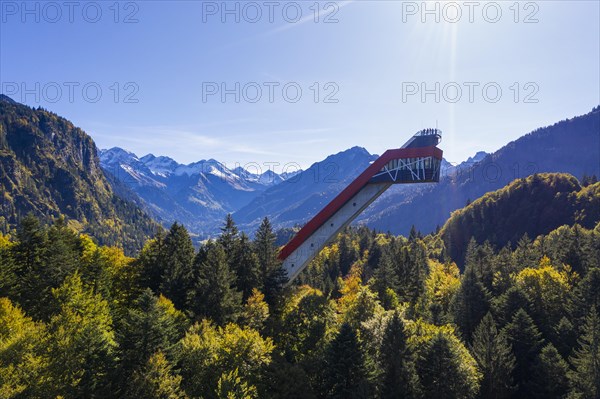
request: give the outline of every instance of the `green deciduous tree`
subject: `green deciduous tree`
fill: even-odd
[[[39,397],[44,395],[44,385],[47,362],[43,355],[43,351],[45,347],[45,330],[43,325],[35,322],[25,315],[20,308],[14,306],[8,298],[0,298],[0,398],[12,398]]]
[[[269,316],[269,309],[268,305],[264,300],[264,295],[254,287],[252,293],[245,304],[242,317],[245,325],[258,331],[262,330],[265,322]]]
[[[206,320],[191,327],[179,345],[179,362],[186,392],[192,397],[217,398],[217,390],[218,382],[223,374],[237,369],[241,380],[251,386],[256,386],[265,368],[271,361],[271,354],[274,350],[274,346],[270,338],[264,338],[256,331],[250,328],[241,328],[234,324],[229,324],[224,327],[216,327]]]
[[[125,397],[129,399],[186,399],[187,396],[181,387],[181,377],[173,372],[172,367],[166,357],[162,352],[158,352],[149,358],[146,364],[134,373],[128,385]]]
[[[12,249],[14,245],[10,240],[8,236],[2,235],[0,232],[0,297],[10,297],[15,298],[17,291],[17,277],[15,263],[13,258]]]
[[[252,385],[250,385],[239,377],[238,369],[235,370],[224,372],[218,380],[216,391],[216,395],[218,399],[254,399],[258,398],[258,393],[256,387]]]
[[[111,391],[111,386],[114,376],[110,374],[116,369],[116,351],[117,347],[112,326],[112,321],[107,301],[90,289],[84,287],[77,273],[66,279],[62,286],[53,290],[53,294],[59,305],[60,312],[52,317],[49,323],[48,355],[49,359],[49,379],[55,395],[61,395],[67,397],[89,397],[108,396]]]

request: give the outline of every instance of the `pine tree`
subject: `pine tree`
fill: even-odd
[[[567,377],[569,370],[569,366],[552,344],[547,344],[541,351],[533,366],[531,380],[528,390],[532,398],[547,399],[560,399],[565,398],[569,390],[569,383]]]
[[[277,250],[275,246],[276,237],[272,229],[270,221],[265,217],[257,230],[254,243],[255,251],[258,257],[263,282],[262,286],[266,301],[271,305],[274,305],[287,280],[286,273],[277,257]]]
[[[570,359],[571,364],[574,366],[575,370],[570,372],[568,376],[572,387],[572,393],[575,398],[596,399],[600,398],[600,318],[596,308],[592,308],[587,318],[583,329],[583,333],[578,342],[579,348],[575,350],[573,355]]]
[[[465,269],[472,268],[475,272],[479,281],[480,281],[487,290],[491,290],[494,275],[493,262],[492,262],[494,253],[490,244],[487,240],[483,245],[477,245],[476,240],[472,237],[467,247],[465,262]]]
[[[512,347],[516,362],[513,374],[514,380],[517,384],[516,397],[524,397],[528,395],[528,389],[527,385],[532,374],[532,367],[542,347],[544,341],[541,334],[530,316],[521,308],[514,316],[511,322],[504,328],[503,332],[507,337],[509,343]]]
[[[585,325],[586,316],[588,315],[591,308],[600,309],[600,290],[597,288],[600,287],[600,269],[594,268],[589,270],[587,274],[582,278],[573,291],[572,297],[568,307],[570,313],[573,321],[577,325],[581,327]]]
[[[409,241],[413,242],[417,240],[420,236],[420,233],[417,231],[415,226],[413,225],[412,224],[409,234]]]
[[[404,324],[397,310],[388,323],[385,329],[380,352],[380,365],[382,372],[381,389],[381,398],[418,398],[420,389],[418,380],[412,355],[408,349],[407,344],[407,336]]]
[[[206,246],[206,255],[204,260],[202,260],[198,266],[198,277],[190,306],[197,319],[206,317],[221,325],[236,321],[241,310],[241,293],[237,291],[235,286],[236,280],[236,276],[229,268],[225,253],[221,245],[214,242],[209,242]]]
[[[563,317],[555,328],[553,334],[556,338],[556,348],[559,352],[563,358],[568,359],[568,357],[577,343],[577,335],[576,330],[572,323],[567,317]]]
[[[487,313],[473,334],[473,342],[471,352],[476,361],[483,376],[480,389],[480,398],[498,399],[509,398],[514,390],[512,379],[512,373],[515,366],[515,358],[504,334],[498,332],[496,324],[491,314]]]
[[[535,268],[539,264],[539,260],[541,256],[537,249],[533,246],[532,242],[527,233],[526,232],[519,241],[516,249],[513,254],[514,254],[515,265],[518,270],[530,267],[531,268]]]
[[[349,272],[351,267],[358,259],[359,255],[357,249],[353,244],[352,240],[348,234],[344,233],[340,235],[339,246],[339,269],[342,276],[344,276]]]
[[[460,352],[457,346],[457,342],[453,342],[449,337],[442,333],[438,333],[433,337],[421,351],[416,364],[418,373],[423,389],[423,394],[426,399],[463,399],[476,397],[475,396],[479,387],[478,382],[478,375],[476,369],[467,366],[467,361]]]
[[[372,287],[373,291],[377,293],[385,309],[391,309],[392,305],[388,299],[389,297],[387,290],[390,289],[394,292],[398,291],[399,282],[396,270],[389,249],[383,253],[378,266],[373,275],[373,279]]]
[[[40,221],[30,213],[21,221],[17,234],[17,243],[13,249],[15,270],[18,280],[15,289],[17,293],[17,300],[27,314],[38,320],[47,320],[49,316],[47,306],[52,303],[52,296],[51,292],[52,286],[50,278],[47,274],[44,259],[45,254],[48,243],[47,230],[41,226]]]
[[[494,315],[496,316],[499,326],[503,326],[509,323],[517,312],[522,309],[529,313],[530,309],[530,302],[529,298],[522,288],[516,286],[512,286],[504,293],[493,300]]]
[[[410,241],[408,247],[404,249],[408,251],[404,257],[405,261],[403,262],[404,272],[400,274],[405,276],[403,282],[401,277],[400,285],[404,287],[405,294],[404,297],[407,298],[413,307],[423,295],[425,290],[425,281],[429,273],[427,250],[423,242],[419,239]]]
[[[336,337],[330,342],[325,354],[323,376],[323,395],[328,398],[337,399],[344,399],[365,398],[369,397],[370,385],[366,364],[365,356],[361,347],[355,331],[351,326],[346,323],[342,325],[340,330]]]
[[[74,231],[67,227],[64,217],[56,218],[55,223],[47,231],[47,236],[48,244],[45,249],[44,256],[45,273],[50,281],[50,285],[54,288],[60,286],[66,277],[74,272],[78,267],[81,254],[81,242],[78,236]]]
[[[453,303],[454,319],[467,342],[471,342],[472,334],[482,319],[489,310],[489,293],[478,278],[476,273],[473,267],[468,267],[465,272],[462,278],[461,285],[457,293]]]
[[[246,301],[252,293],[253,289],[257,289],[262,286],[261,281],[261,273],[259,260],[252,247],[248,237],[245,233],[242,233],[236,247],[231,269],[234,270],[237,276],[236,285],[238,289],[242,292],[243,301]]]
[[[181,310],[185,309],[187,298],[194,282],[194,275],[193,264],[195,251],[190,237],[184,226],[174,222],[165,239],[164,244],[163,272],[159,291],[173,302],[177,309]]]
[[[231,215],[232,214],[227,214],[224,225],[221,228],[221,234],[217,240],[217,241],[223,248],[228,259],[233,259],[236,246],[237,242],[239,238],[239,232],[237,227]]]
[[[187,396],[180,386],[182,378],[174,373],[169,362],[163,353],[160,351],[150,357],[144,367],[136,371],[129,383],[126,393],[125,398],[130,399],[137,399],[141,398],[148,399],[186,399]]]
[[[175,345],[182,336],[187,326],[187,322],[184,315],[175,309],[171,301],[164,297],[156,297],[150,289],[146,289],[135,302],[133,308],[129,309],[123,320],[122,326],[119,330],[119,339],[121,346],[121,363],[128,377],[128,373],[138,367],[145,365],[153,354],[160,351],[170,357]]]
[[[165,266],[165,234],[163,229],[161,227],[153,239],[148,241],[142,249],[136,262],[141,270],[140,275],[140,280],[139,284],[144,287],[148,287],[155,293],[159,293],[162,278]]]
[[[265,375],[259,388],[261,397],[267,397],[271,399],[316,399],[317,397],[310,382],[308,375],[300,365],[289,363],[282,359],[275,359],[266,369]]]

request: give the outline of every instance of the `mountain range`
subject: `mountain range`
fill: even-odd
[[[231,213],[242,231],[253,232],[264,217],[269,217],[276,229],[289,229],[305,223],[349,183],[378,156],[361,147],[354,147],[329,156],[305,170],[287,174],[278,174],[270,170],[255,173],[240,166],[230,168],[213,158],[183,165],[168,157],[149,154],[141,157],[118,147],[99,151],[90,137],[67,120],[40,108],[34,109],[17,103],[5,96],[0,96],[0,221],[0,231],[11,231],[25,214],[31,212],[47,221],[64,214],[73,226],[96,237],[103,244],[121,243],[132,252],[158,227],[152,219],[166,226],[178,220],[200,239],[217,234],[226,214]],[[491,155],[481,151],[458,166],[442,162],[442,178],[438,184],[405,185],[393,186],[363,213],[356,222],[379,230],[406,235],[413,225],[423,233],[434,231],[450,218],[451,213],[487,193],[501,188],[516,179],[543,172],[564,172],[579,178],[585,175],[600,175],[600,106],[588,113],[538,129],[506,145]]]
[[[218,231],[218,227],[227,213],[232,213],[246,205],[267,189],[295,176],[299,172],[279,174],[270,169],[260,173],[253,173],[239,166],[232,169],[213,159],[203,160],[186,165],[180,164],[168,157],[150,154],[140,157],[131,152],[116,147],[106,150],[100,150],[99,154],[101,167],[111,181],[120,183],[132,191],[142,200],[144,208],[159,221],[168,224],[178,221],[186,225],[192,232],[202,235]]]
[[[361,147],[354,147],[332,155],[293,176],[279,176],[273,173],[268,176],[253,175],[241,168],[230,170],[216,160],[202,161],[188,165],[181,165],[169,158],[150,155],[140,158],[118,147],[101,153],[101,165],[107,174],[116,173],[118,178],[142,198],[152,213],[164,222],[181,221],[193,231],[203,236],[216,234],[226,213],[231,213],[241,229],[250,232],[254,231],[264,216],[269,217],[276,228],[283,229],[303,224],[321,209],[377,157]],[[453,211],[491,191],[497,190],[517,178],[544,172],[564,172],[580,177],[584,175],[600,175],[600,109],[597,107],[589,113],[538,129],[506,145],[491,155],[480,151],[459,165],[452,165],[444,160],[442,164],[442,178],[439,184],[405,185],[393,186],[359,216],[357,222],[382,231],[389,231],[396,234],[407,234],[413,225],[423,232],[430,232],[443,225]]]
[[[0,232],[10,233],[24,216],[31,213],[47,223],[63,215],[71,227],[92,236],[104,245],[121,245],[130,255],[139,250],[145,241],[154,234],[158,225],[132,201],[125,199],[117,194],[101,169],[96,146],[90,136],[67,120],[41,108],[34,109],[16,102],[4,95],[0,95]]]

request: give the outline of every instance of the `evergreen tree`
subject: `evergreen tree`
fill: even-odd
[[[268,366],[260,388],[260,397],[267,397],[271,399],[315,399],[317,398],[307,374],[301,366],[297,364],[291,364],[282,359],[274,359],[274,361]]]
[[[514,380],[517,384],[516,397],[525,397],[529,394],[527,386],[531,377],[533,365],[542,347],[543,339],[541,334],[530,316],[521,308],[514,316],[511,322],[504,328],[503,333],[506,334],[509,343],[512,347],[516,362],[515,368],[513,374]]]
[[[473,267],[468,267],[465,272],[462,278],[461,285],[455,297],[453,305],[454,319],[467,342],[471,342],[472,334],[482,319],[489,310],[489,293],[478,278],[476,273]]]
[[[405,329],[404,323],[397,310],[388,323],[384,332],[380,354],[380,365],[382,372],[381,389],[381,398],[404,398],[408,399],[413,398],[418,398],[420,387],[412,355],[408,349],[407,344],[407,335]]]
[[[577,338],[576,329],[571,322],[567,317],[563,317],[555,328],[554,331],[554,335],[556,338],[556,348],[559,352],[563,358],[567,359],[570,354],[577,343]]]
[[[569,366],[552,344],[547,344],[541,351],[533,366],[531,381],[528,388],[531,397],[542,399],[560,399],[565,398],[569,390],[569,383],[567,377],[569,370]]]
[[[15,289],[17,293],[17,300],[27,314],[38,320],[47,320],[49,315],[44,313],[49,311],[47,306],[52,303],[52,296],[51,292],[52,286],[50,276],[47,275],[44,260],[45,253],[48,243],[46,229],[41,226],[40,221],[29,213],[21,222],[17,234],[17,242],[13,249],[16,275],[19,280]]]
[[[578,342],[580,347],[575,350],[573,355],[570,359],[571,364],[574,366],[575,370],[570,372],[568,376],[571,384],[573,397],[589,399],[596,399],[600,398],[600,318],[596,309],[592,308],[587,318],[583,329],[583,333]]]
[[[164,243],[163,273],[161,278],[160,291],[163,294],[173,302],[177,309],[181,310],[185,309],[186,301],[194,282],[194,275],[193,264],[195,251],[190,237],[184,226],[177,223],[174,223],[165,238]]]
[[[329,345],[324,356],[323,385],[323,395],[328,398],[337,399],[342,399],[365,398],[369,397],[370,385],[366,363],[365,356],[359,342],[356,332],[350,325],[345,323],[341,327],[339,332]]]
[[[598,311],[600,308],[600,290],[597,288],[600,287],[600,268],[594,268],[589,270],[587,274],[582,278],[573,291],[571,299],[568,308],[574,323],[582,328],[585,324],[586,317],[589,313],[590,309],[594,308]]]
[[[187,322],[184,315],[175,309],[171,301],[163,297],[156,297],[150,289],[146,289],[135,302],[133,308],[129,309],[123,320],[118,336],[121,346],[121,365],[126,372],[125,379],[129,372],[146,364],[152,355],[159,351],[170,357],[174,347],[185,331]]]
[[[357,249],[354,245],[351,238],[348,234],[345,233],[340,236],[339,242],[339,269],[342,276],[345,276],[350,270],[353,264],[358,260],[359,256]]]
[[[64,217],[56,218],[55,223],[47,231],[47,240],[48,244],[45,249],[44,254],[45,273],[50,282],[51,287],[55,288],[61,285],[65,278],[76,270],[79,264],[81,253],[81,242],[77,234],[67,226]]]
[[[168,360],[162,352],[158,352],[149,358],[145,366],[134,373],[133,377],[129,383],[125,398],[130,399],[186,399],[187,396],[180,386],[182,378],[174,373]]]
[[[144,287],[148,287],[155,293],[159,293],[162,278],[165,266],[165,234],[163,229],[161,227],[153,239],[148,241],[143,248],[140,253],[136,263],[140,269],[140,285]]]
[[[442,333],[437,333],[422,350],[416,364],[423,390],[424,397],[428,399],[463,399],[475,397],[478,389],[478,376],[476,368],[469,367],[463,353],[458,350],[457,343]]]
[[[417,240],[420,236],[420,233],[417,231],[415,226],[413,225],[412,224],[409,234],[409,241],[413,242]]]
[[[382,256],[378,266],[373,275],[374,282],[371,284],[373,291],[377,293],[385,309],[390,309],[393,307],[389,300],[388,289],[390,289],[394,292],[397,292],[399,286],[399,282],[396,270],[389,250],[385,250]]]
[[[530,311],[530,302],[529,298],[522,288],[516,286],[512,286],[505,293],[493,299],[493,308],[494,314],[500,326],[503,326],[509,323],[517,312],[522,309],[528,312]]]
[[[241,293],[237,291],[235,286],[236,280],[235,274],[230,270],[223,247],[219,244],[214,242],[209,242],[206,246],[206,252],[205,259],[200,262],[197,272],[198,276],[193,297],[190,306],[197,319],[206,317],[221,325],[236,321],[241,310]]]
[[[235,252],[232,264],[237,277],[236,287],[242,292],[243,301],[246,301],[251,295],[253,290],[262,287],[261,280],[261,273],[259,260],[252,247],[248,237],[245,233],[242,233],[235,249]]]
[[[493,250],[489,242],[487,241],[482,245],[477,245],[476,240],[472,237],[467,247],[465,261],[465,269],[472,268],[475,272],[479,281],[480,281],[487,290],[491,290],[493,285],[494,270],[493,269]]]
[[[254,243],[255,251],[258,257],[263,282],[262,286],[266,301],[271,305],[275,304],[276,300],[283,288],[287,280],[286,273],[277,257],[277,250],[275,246],[276,236],[273,231],[270,221],[265,217],[257,230]]]
[[[402,264],[402,271],[400,274],[400,286],[403,287],[404,293],[400,295],[411,303],[413,307],[423,295],[425,290],[425,281],[429,273],[427,250],[424,244],[420,239],[410,241],[408,246],[404,248],[404,252]]]
[[[234,254],[236,250],[236,246],[239,238],[239,232],[237,227],[231,215],[232,214],[227,214],[224,225],[221,228],[221,234],[217,240],[217,241],[223,248],[225,252],[226,256],[228,260],[232,260],[234,258]]]
[[[532,242],[527,233],[526,232],[518,242],[517,247],[514,252],[514,259],[515,265],[518,270],[521,270],[525,268],[534,268],[538,265],[541,255],[532,243]]]
[[[472,353],[483,375],[480,390],[480,398],[501,399],[510,397],[514,389],[512,381],[512,372],[515,366],[515,358],[504,334],[498,332],[496,324],[490,313],[487,313],[475,331],[473,335]]]

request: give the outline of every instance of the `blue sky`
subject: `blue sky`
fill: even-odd
[[[119,146],[140,154],[166,155],[185,163],[213,157],[228,164],[255,162],[297,163],[306,167],[330,154],[358,145],[376,154],[399,146],[418,129],[437,125],[444,133],[442,146],[447,160],[459,162],[479,150],[493,151],[535,128],[587,112],[600,103],[600,2],[594,1],[477,2],[471,6],[463,2],[428,2],[426,11],[422,2],[384,1],[322,2],[202,1],[75,2],[69,7],[63,2],[0,2],[0,82],[2,91],[16,100],[52,110],[79,125],[94,138],[100,148]],[[221,98],[223,84],[230,93]]]

